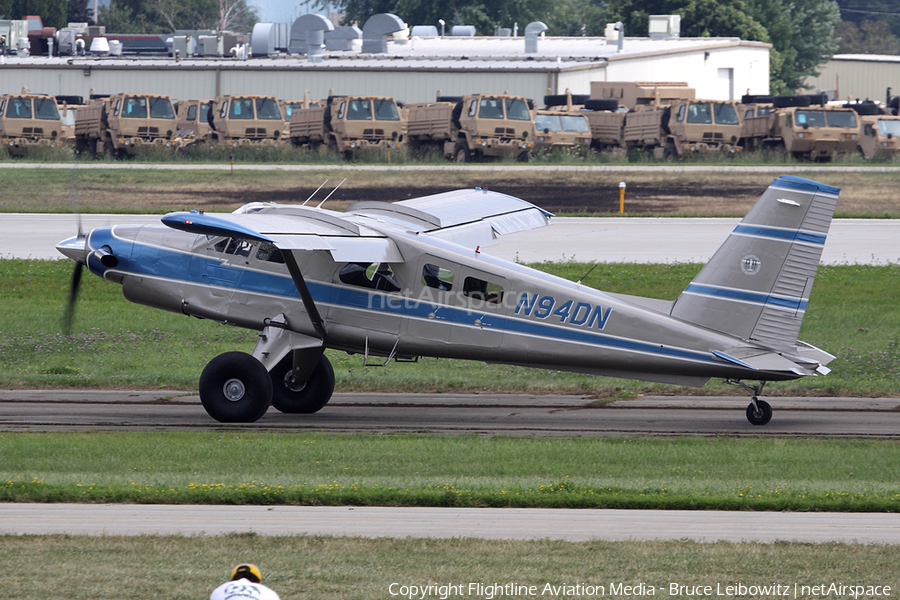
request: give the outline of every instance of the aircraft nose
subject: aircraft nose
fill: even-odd
[[[87,238],[83,236],[74,236],[60,242],[56,245],[56,249],[68,258],[81,263],[86,263],[86,258]]]

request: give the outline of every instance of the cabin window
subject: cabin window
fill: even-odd
[[[709,103],[691,103],[688,110],[687,123],[704,124],[712,124],[712,117]]]
[[[345,114],[346,108],[346,102],[341,102],[339,107],[338,114],[338,119],[343,119]]]
[[[797,125],[803,127],[826,127],[825,113],[821,110],[799,110],[795,112]]]
[[[34,101],[35,116],[37,119],[52,120],[59,120],[60,117],[55,100],[36,98]]]
[[[269,120],[283,120],[283,119],[280,109],[277,104],[277,101],[271,98],[258,98],[256,101],[256,113],[258,119]]]
[[[526,121],[531,120],[531,114],[525,102],[521,99],[514,99],[507,99],[505,103],[506,115],[506,119],[517,120],[524,120]]]
[[[501,303],[504,291],[501,285],[470,276],[465,278],[463,285],[463,294],[471,298],[492,303]]]
[[[234,119],[253,119],[253,104],[252,99],[232,99],[229,118]]]
[[[422,279],[423,283],[427,286],[442,291],[448,291],[452,290],[454,274],[452,270],[433,264],[425,264],[423,268]]]
[[[855,111],[850,110],[846,111],[826,111],[826,119],[829,127],[856,128],[857,124],[856,115]]]
[[[5,108],[6,102],[6,100],[2,100],[1,102],[0,100],[0,116],[3,116]]]
[[[749,109],[745,111],[744,119],[745,118],[752,118],[754,115],[754,111],[753,109]]]
[[[399,121],[400,119],[397,107],[393,100],[374,100],[375,120],[386,121]]]
[[[347,120],[372,120],[372,115],[370,101],[368,100],[354,99],[348,102]]]
[[[122,103],[121,99],[117,100],[117,101],[113,112],[114,116],[119,116]]]
[[[553,115],[539,114],[535,116],[535,127],[537,130],[545,133],[562,131],[562,127],[559,115]]]
[[[589,124],[586,118],[582,116],[566,115],[562,115],[561,118],[562,127],[563,131],[581,133],[590,133],[590,129]]]
[[[736,112],[733,105],[729,104],[713,104],[715,122],[718,124],[739,125],[740,123]]]
[[[479,118],[486,119],[503,119],[504,117],[502,99],[498,98],[482,98],[480,102],[479,114]]]
[[[256,257],[258,261],[269,262],[284,264],[285,260],[280,250],[272,244],[267,242],[262,242],[257,252]]]
[[[396,279],[393,271],[387,263],[370,263],[360,262],[358,263],[349,263],[342,268],[339,274],[339,279],[344,283],[367,288],[392,292],[399,292],[401,288]]]
[[[249,257],[252,247],[252,243],[247,240],[239,238],[226,238],[217,243],[214,247],[216,251],[231,255]]]
[[[681,122],[684,121],[685,114],[686,110],[686,105],[682,104],[679,108],[677,113],[676,120],[677,122]]]
[[[149,98],[150,114],[150,118],[169,119],[174,119],[175,117],[171,102],[169,98]]]
[[[468,112],[468,116],[473,118],[476,114],[477,109],[478,105],[478,101],[477,99],[473,99],[470,104],[470,106]]]
[[[192,105],[188,107],[187,112],[186,119],[189,121],[193,121],[196,119],[197,107],[196,105]]]

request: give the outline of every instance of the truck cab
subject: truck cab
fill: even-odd
[[[274,96],[240,95],[227,95],[215,98],[208,122],[210,129],[207,139],[212,142],[234,146],[256,143],[278,144],[283,137],[284,119],[278,100]]]
[[[55,147],[63,145],[62,120],[55,99],[51,97],[32,94],[7,94],[0,96],[0,143],[11,156],[23,156],[27,154],[28,148],[36,146]]]

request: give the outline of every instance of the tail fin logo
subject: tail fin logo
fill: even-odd
[[[761,260],[754,255],[747,255],[741,261],[741,268],[744,274],[749,275],[756,275],[759,271],[761,267]]]

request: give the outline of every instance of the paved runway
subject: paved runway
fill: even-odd
[[[484,251],[504,259],[528,263],[546,261],[663,263],[682,262],[705,262],[725,240],[740,219],[718,218],[569,218],[554,218],[551,226],[519,233],[502,238],[497,245],[486,247]],[[821,259],[822,264],[868,264],[879,265],[900,263],[900,220],[858,219],[837,219],[832,224]],[[77,221],[73,215],[15,214],[0,214],[0,258],[61,259],[55,246],[58,242],[77,233]],[[159,224],[159,215],[82,215],[85,232],[95,227],[122,223]]]
[[[507,539],[556,539],[570,541],[607,540],[642,540],[751,541],[768,543],[778,541],[900,544],[900,514],[866,513],[820,513],[574,509],[470,509],[427,507],[408,508],[374,507],[222,506],[158,505],[0,504],[0,534],[31,535],[58,534],[114,535],[222,535],[233,532],[252,532],[262,535],[321,535],[404,538],[409,537]]]

